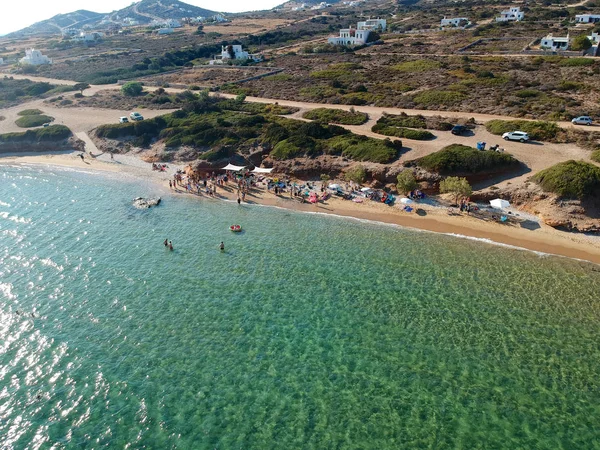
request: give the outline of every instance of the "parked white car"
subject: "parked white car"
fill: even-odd
[[[127,117],[123,116],[119,118],[119,123],[128,123],[129,121]]]
[[[142,115],[138,112],[133,112],[130,114],[130,118],[135,121],[139,121],[144,119]]]
[[[573,119],[572,118],[572,122],[573,124],[586,125],[592,125],[592,124],[593,121],[591,117],[587,116],[580,116]]]
[[[515,131],[511,132],[507,132],[502,135],[503,140],[511,140],[523,142],[529,141],[529,137],[528,133],[520,131]]]

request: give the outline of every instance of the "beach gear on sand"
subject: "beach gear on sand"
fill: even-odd
[[[241,232],[242,230],[242,229],[241,225],[235,224],[236,225],[232,225],[229,227],[232,232]]]

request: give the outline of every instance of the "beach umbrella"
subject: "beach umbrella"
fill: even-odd
[[[402,204],[406,204],[406,205],[414,203],[412,202],[414,201],[408,198],[404,197],[400,199],[400,201]]]
[[[492,208],[500,209],[504,209],[510,207],[510,203],[506,200],[498,198],[490,201],[490,204]]]

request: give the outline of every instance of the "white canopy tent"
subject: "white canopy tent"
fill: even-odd
[[[254,173],[271,173],[273,170],[273,168],[263,168],[255,167],[254,170],[251,171]]]
[[[510,207],[510,203],[506,200],[497,198],[499,199],[490,200],[490,204],[492,208],[500,209],[504,209]]]
[[[232,164],[228,164],[227,166],[222,169],[222,170],[239,171],[244,169],[246,167],[244,166],[237,166]]]

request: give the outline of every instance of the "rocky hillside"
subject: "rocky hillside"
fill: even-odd
[[[209,17],[217,14],[216,12],[184,3],[177,0],[143,0],[117,11],[106,13],[99,13],[81,10],[66,14],[59,14],[47,20],[36,23],[26,28],[10,34],[9,37],[19,37],[40,34],[60,34],[62,29],[71,27],[80,28],[86,25],[94,29],[104,27],[110,24],[120,24],[124,18],[131,18],[142,24],[147,24],[155,20],[178,19],[186,17]]]

